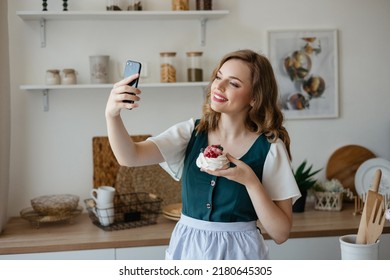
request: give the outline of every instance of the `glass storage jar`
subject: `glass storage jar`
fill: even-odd
[[[109,11],[120,11],[121,9],[119,5],[119,0],[107,0],[106,3],[106,10]]]
[[[188,82],[198,82],[203,81],[203,72],[201,60],[202,58],[202,52],[187,52],[187,78]]]
[[[189,0],[172,0],[172,10],[189,10]]]
[[[135,11],[142,11],[143,9],[142,5],[142,1],[140,0],[129,0],[127,10],[132,11],[132,10]]]
[[[160,81],[163,83],[171,83],[176,82],[176,73],[175,62],[176,52],[161,52],[160,55],[161,60],[160,69]]]
[[[212,10],[212,0],[196,0],[196,10]]]

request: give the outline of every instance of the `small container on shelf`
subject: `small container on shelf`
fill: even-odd
[[[45,82],[47,85],[59,85],[61,82],[60,75],[60,71],[57,69],[49,69],[46,71],[46,75]]]
[[[172,83],[176,82],[176,73],[175,62],[176,52],[161,52],[160,55],[161,60],[160,69],[160,81],[163,83]]]
[[[187,52],[187,81],[190,82],[198,82],[203,81],[203,72],[201,60],[202,58],[202,52],[194,51],[190,52]]]
[[[76,71],[73,69],[63,69],[63,73],[64,75],[62,79],[62,84],[69,85],[73,84],[77,84]]]
[[[177,11],[184,11],[189,10],[189,0],[172,0],[172,10]]]
[[[107,0],[106,5],[106,10],[109,11],[121,11],[121,9],[119,5],[119,0]]]
[[[140,0],[139,1],[135,0],[129,0],[129,1],[128,5],[127,10],[132,11],[139,11],[143,10],[142,3],[142,1]]]
[[[212,10],[212,0],[196,0],[196,10]]]

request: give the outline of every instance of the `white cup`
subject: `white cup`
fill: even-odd
[[[92,197],[95,201],[97,205],[97,208],[102,208],[107,206],[108,205],[113,204],[114,200],[115,190],[113,187],[109,186],[100,186],[102,187],[92,189],[91,191],[91,195]]]
[[[111,204],[109,204],[98,206],[92,209],[92,210],[98,218],[101,225],[106,226],[107,226],[113,223],[114,221],[115,216],[114,205],[112,202]]]

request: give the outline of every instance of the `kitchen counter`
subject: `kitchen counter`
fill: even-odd
[[[123,230],[111,231],[105,231],[92,224],[87,214],[84,213],[74,219],[72,223],[63,223],[43,224],[38,228],[34,227],[27,221],[19,217],[14,217],[10,219],[3,232],[0,236],[0,254],[16,254],[50,252],[81,250],[103,249],[108,248],[122,248],[152,246],[168,245],[171,233],[176,223],[161,216],[157,219],[157,224]],[[334,212],[330,211],[318,211],[314,210],[312,205],[307,205],[304,213],[294,213],[294,221],[291,233],[290,238],[299,238],[320,237],[339,236],[347,234],[356,234],[360,220],[361,215],[353,216],[353,204],[349,203],[344,203],[343,210]],[[390,233],[390,224],[387,220],[385,226],[383,233]],[[262,230],[265,239],[269,239],[269,236]]]

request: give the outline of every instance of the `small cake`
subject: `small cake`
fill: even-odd
[[[199,168],[209,169],[214,171],[220,169],[227,169],[229,166],[229,161],[226,156],[227,155],[223,154],[223,149],[221,145],[209,145],[200,153],[196,161],[196,163]]]

